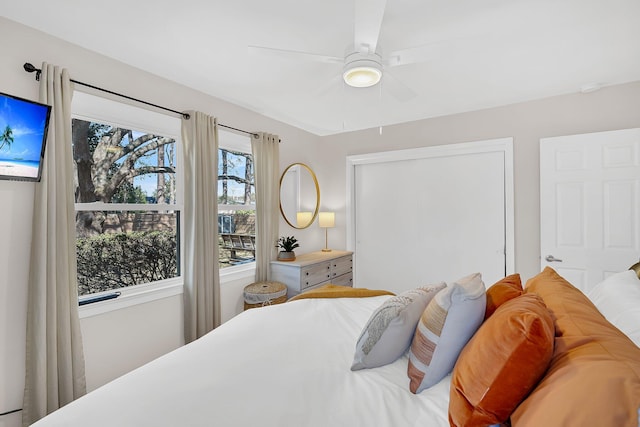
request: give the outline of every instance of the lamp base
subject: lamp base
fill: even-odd
[[[321,250],[323,251],[321,252],[330,252],[333,250],[328,248],[328,228],[325,228],[325,248]]]

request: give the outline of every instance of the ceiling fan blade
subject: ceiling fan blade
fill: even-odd
[[[382,90],[387,92],[399,101],[404,102],[409,100],[417,96],[416,92],[408,86],[403,83],[396,77],[388,71],[385,71],[384,76],[382,82]]]
[[[426,45],[394,51],[390,53],[384,63],[385,67],[391,67],[410,64],[423,63],[439,58],[444,52],[446,47],[444,43],[431,43]]]
[[[305,60],[326,63],[344,63],[344,58],[297,51],[259,46],[250,45],[248,47],[250,53],[254,52],[259,53],[267,54],[271,56],[276,56],[288,59]]]
[[[432,60],[454,55],[459,55],[463,52],[476,51],[483,48],[486,44],[486,40],[483,37],[477,36],[471,37],[463,36],[436,41],[415,47],[398,50],[388,54],[386,60],[382,62],[386,67],[390,67],[411,64],[424,63]]]
[[[326,83],[325,83],[316,88],[313,92],[315,96],[319,97],[328,96],[332,94],[337,88],[339,88],[342,81],[342,76],[336,76],[328,80]]]
[[[359,51],[360,49],[365,50],[369,51],[364,53],[375,53],[377,46],[386,4],[386,0],[355,0],[354,40],[354,48]]]

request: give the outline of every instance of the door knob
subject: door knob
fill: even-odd
[[[547,255],[545,258],[546,261],[549,262],[563,262],[563,260],[561,259],[556,258],[552,255]]]

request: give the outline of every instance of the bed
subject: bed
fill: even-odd
[[[47,416],[33,425],[37,427],[114,426],[373,426],[449,426],[452,380],[457,381],[455,370],[418,393],[411,392],[407,372],[413,344],[392,362],[379,366],[352,370],[357,348],[375,313],[399,297],[387,295],[347,297],[307,298],[245,311],[205,336],[109,383]],[[620,374],[625,378],[611,397],[617,399],[619,391],[627,399],[615,407],[599,406],[612,413],[618,423],[596,425],[638,426],[640,401],[640,315],[637,306],[629,302],[634,298],[640,299],[640,283],[634,271],[615,274],[596,288],[593,298],[623,329],[632,330],[625,335],[607,322],[613,336],[637,362]],[[548,379],[555,374],[553,362],[567,358],[558,353],[558,346],[565,346],[556,329],[549,366],[516,409],[511,420],[513,426],[534,426],[541,418],[547,421],[536,425],[585,425],[581,416],[569,421],[562,415],[549,424],[547,416],[528,418],[522,414],[521,406],[527,406],[527,414],[537,413],[536,404],[542,406],[549,397],[536,395],[537,387],[544,383],[544,392],[550,388]],[[539,281],[552,283],[547,288],[557,289],[558,275],[552,270],[540,273]],[[584,412],[584,401],[573,403],[563,395],[563,406],[574,405]],[[556,306],[551,306],[555,321],[563,318]],[[574,290],[585,298],[584,306],[592,304],[579,290],[567,288],[574,297]],[[630,293],[631,298],[619,298],[620,292]],[[485,327],[483,319],[476,335]],[[503,311],[501,306],[496,308],[496,315]],[[618,302],[624,306],[617,311]]]

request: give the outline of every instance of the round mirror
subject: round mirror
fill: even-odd
[[[280,210],[283,217],[290,226],[297,229],[303,229],[309,227],[313,222],[317,216],[320,204],[320,191],[316,175],[310,167],[302,163],[293,163],[284,170],[280,179]]]

